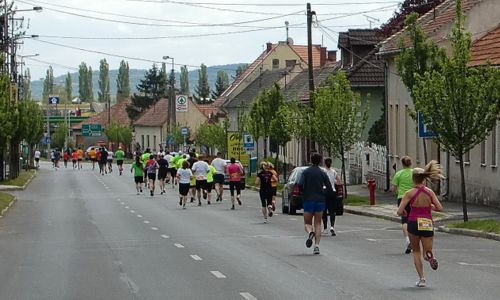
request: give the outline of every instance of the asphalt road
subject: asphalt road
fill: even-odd
[[[346,214],[338,218],[335,238],[324,235],[321,244],[321,256],[312,256],[312,249],[305,248],[302,216],[275,215],[268,224],[263,224],[257,192],[243,191],[243,204],[231,212],[227,190],[224,202],[200,207],[191,205],[183,211],[178,204],[177,191],[169,188],[164,196],[136,195],[132,175],[127,172],[121,177],[116,172],[102,177],[86,164],[83,172],[70,169],[52,170],[45,162],[39,173],[26,190],[16,194],[18,202],[0,222],[0,299],[258,299],[498,299],[500,292],[500,244],[495,241],[437,233],[435,239],[435,254],[439,261],[439,270],[433,271],[425,264],[428,287],[424,288],[413,287],[417,277],[410,255],[403,255],[403,242],[398,224],[378,219]]]

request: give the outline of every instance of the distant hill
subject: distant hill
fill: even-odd
[[[224,65],[207,67],[208,81],[213,90],[217,76],[217,72],[222,69],[228,73],[230,81],[231,83],[234,79],[236,70],[240,64],[230,64]],[[131,69],[129,72],[130,83],[132,89],[132,93],[137,91],[136,86],[137,86],[147,70],[139,69]],[[36,80],[31,82],[32,97],[36,100],[40,100],[43,93],[43,80]],[[114,101],[116,94],[116,81],[118,74],[118,69],[109,70],[110,82],[110,86],[112,97],[112,101]],[[189,71],[189,84],[191,92],[193,94],[198,82],[198,69]],[[72,78],[73,90],[74,96],[78,96],[79,86],[78,88],[79,76],[78,72],[71,73]],[[99,72],[98,70],[93,72],[93,87],[95,100],[97,99]],[[54,82],[64,86],[66,75],[62,75],[54,78]],[[180,81],[180,73],[176,71],[176,86],[179,87]]]

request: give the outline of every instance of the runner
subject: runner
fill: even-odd
[[[313,254],[317,255],[321,253],[319,247],[321,236],[321,224],[323,211],[325,210],[325,198],[324,187],[326,187],[326,193],[332,193],[332,187],[330,181],[324,171],[319,166],[322,160],[322,156],[318,153],[314,153],[311,158],[312,167],[311,166],[304,170],[299,183],[300,187],[303,192],[304,224],[305,230],[308,235],[306,242],[306,247],[311,248],[314,237],[315,243]],[[314,220],[314,228],[313,225],[313,218]]]
[[[269,163],[265,162],[261,162],[261,171],[257,175],[255,181],[255,185],[259,187],[259,194],[261,202],[261,210],[264,217],[264,223],[267,223],[268,221],[267,217],[273,217],[272,200],[273,194],[272,183],[273,179],[276,179],[275,175],[271,172],[269,167]]]
[[[108,151],[107,160],[107,165],[109,173],[113,172],[112,171],[112,165],[114,153],[110,150]]]
[[[336,193],[335,184],[340,183],[340,178],[335,170],[331,168],[332,162],[332,158],[327,158],[324,160],[325,166],[324,170],[331,184],[332,188],[332,193],[325,195],[326,204],[326,208],[323,212],[322,221],[323,219],[323,225],[324,231],[327,231],[328,213],[330,216],[330,232],[331,236],[336,236],[334,229],[336,216],[335,211],[335,202],[337,201],[337,197]]]
[[[156,176],[156,172],[159,168],[158,164],[154,158],[155,158],[155,156],[151,154],[150,155],[148,162],[147,160],[146,167],[148,180],[150,192],[150,196],[154,196],[155,184]]]
[[[82,169],[83,168],[82,163],[84,154],[82,149],[81,148],[80,146],[77,151],[78,168],[78,169]]]
[[[53,169],[54,168],[56,167],[55,162],[55,150],[51,150],[50,156],[52,164]]]
[[[208,160],[205,160],[206,163],[209,164],[209,171],[207,174],[207,183],[203,191],[204,193],[203,195],[205,200],[206,199],[208,198],[208,202],[210,205],[212,196],[212,190],[214,187],[214,175],[216,171],[216,169],[211,165],[210,165]]]
[[[59,161],[61,157],[61,155],[60,151],[56,148],[54,151],[54,164],[56,171],[59,167]]]
[[[169,165],[167,169],[167,173],[165,183],[168,184],[169,184],[171,179],[172,179],[172,182],[174,177],[172,177],[172,160],[173,156],[171,155],[169,151],[166,151],[165,156],[164,154],[164,158],[168,163]]]
[[[438,267],[438,263],[432,252],[434,231],[431,210],[442,211],[443,207],[432,190],[426,187],[424,183],[426,179],[437,180],[444,178],[440,165],[434,160],[426,165],[424,169],[420,168],[413,169],[412,176],[414,187],[406,192],[403,197],[397,212],[399,216],[408,216],[408,230],[413,251],[414,264],[419,277],[416,287],[425,287],[426,285],[421,257],[421,245],[423,250],[424,259],[430,263],[430,267],[435,271]],[[411,209],[408,215],[406,208],[409,204]]]
[[[413,187],[412,172],[412,162],[410,156],[404,156],[401,160],[402,166],[403,164],[403,169],[399,170],[394,176],[392,181],[391,190],[393,192],[397,192],[397,205],[399,206],[403,197],[405,193]],[[406,209],[407,213],[406,215],[402,215],[401,218],[402,229],[405,239],[405,253],[407,254],[411,253],[411,246],[408,234],[407,226],[408,220],[408,216],[410,212],[410,205],[407,205]]]
[[[191,201],[189,202],[193,203],[195,199],[196,195],[196,177],[193,176],[191,179],[190,184],[190,189]],[[189,163],[191,167],[197,162],[196,155],[193,153],[189,153],[188,156],[187,160]],[[201,202],[199,202],[199,206],[201,206]]]
[[[200,160],[195,162],[192,166],[192,170],[195,177],[195,191],[197,195],[198,202],[198,206],[201,206],[201,202],[202,190],[206,189],[207,183],[207,174],[210,170],[209,166],[207,162],[203,160]],[[211,204],[210,200],[208,200],[207,204],[209,205]]]
[[[93,147],[92,147],[89,152],[88,155],[92,163],[92,170],[96,169],[95,168],[95,164],[97,160],[97,152],[95,148]]]
[[[124,150],[123,152],[122,147],[118,147],[118,149],[115,153],[115,155],[114,155],[117,161],[117,166],[119,171],[119,175],[121,176],[123,171],[123,163],[125,155]]]
[[[268,166],[269,170],[273,175],[273,177],[271,181],[272,191],[272,210],[274,211],[276,207],[275,202],[276,204],[276,196],[277,192],[278,180],[279,176],[272,163],[268,162]]]
[[[73,169],[77,168],[77,159],[78,159],[76,150],[73,150],[71,155],[73,167]]]
[[[68,151],[70,150],[65,150],[63,153],[63,155],[64,167],[67,168],[67,163],[69,159],[69,156]]]
[[[225,160],[223,159],[222,158],[222,153],[218,152],[216,158],[212,161],[212,165],[216,170],[216,174],[215,172],[214,177],[215,191],[217,195],[216,201],[222,201],[223,194],[224,188],[223,190],[224,179],[225,181],[226,168],[227,164]]]
[[[135,160],[132,164],[132,166],[130,172],[134,171],[134,179],[136,186],[137,194],[138,196],[141,192],[142,194],[143,174],[143,166],[141,161],[140,156],[136,156]]]
[[[186,209],[187,196],[189,192],[191,178],[194,177],[190,168],[189,167],[189,163],[185,159],[182,163],[182,167],[181,168],[177,170],[177,174],[176,175],[179,186],[180,201],[179,204],[182,205],[183,209]]]
[[[150,150],[148,147],[143,154],[141,156],[141,160],[143,164],[144,168],[144,180],[146,184],[146,186],[149,190],[149,182],[147,176],[146,164],[149,159],[150,155]]]
[[[40,167],[39,163],[41,155],[41,152],[37,149],[34,154],[35,163],[35,167],[38,168]]]
[[[99,152],[99,159],[100,157],[99,164],[100,172],[103,176],[106,174],[107,174],[106,166],[107,162],[107,157],[108,153],[104,147],[101,147],[100,151]]]
[[[240,199],[241,189],[240,185],[241,183],[241,176],[245,174],[240,164],[236,162],[235,158],[233,156],[230,160],[230,164],[226,169],[229,176],[229,184],[231,196],[231,201],[232,205],[231,209],[234,210],[235,208],[235,204],[234,206],[235,200],[234,193],[236,189],[237,194],[236,195],[236,200],[241,207],[242,203]]]
[[[165,181],[167,177],[168,171],[169,163],[162,154],[160,154],[160,158],[157,163],[158,163],[159,167],[158,171],[158,175],[159,187],[162,195],[163,194],[165,193]]]

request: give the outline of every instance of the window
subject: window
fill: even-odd
[[[466,154],[465,152],[464,159],[464,163],[466,164],[470,164],[470,152],[469,150]]]
[[[296,60],[286,60],[286,68],[291,68],[295,66],[296,64]]]
[[[141,139],[142,141],[141,146],[143,150],[145,145],[144,142],[145,144],[145,139],[144,135],[141,135]]]
[[[157,142],[156,135],[154,135],[153,138],[153,147],[156,152],[156,148]]]
[[[279,59],[273,59],[272,62],[272,68],[274,69],[278,69],[279,67]]]
[[[480,152],[481,162],[481,166],[486,166],[486,141],[482,141],[480,144],[480,148],[481,154]]]
[[[147,148],[150,148],[150,137],[151,136],[147,135]]]
[[[495,125],[492,131],[490,140],[491,142],[491,164],[492,166],[496,166],[497,164],[497,128]]]
[[[407,155],[409,154],[408,138],[409,134],[409,126],[408,122],[409,118],[408,111],[408,105],[405,105],[405,109],[404,116],[405,116],[404,123],[404,154]]]
[[[399,106],[397,103],[395,106],[395,142],[395,154],[397,157],[400,153],[399,152],[399,147],[398,143],[400,131],[399,128],[400,127],[399,120]]]

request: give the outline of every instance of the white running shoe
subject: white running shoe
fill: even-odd
[[[416,282],[416,286],[419,287],[424,287],[426,286],[426,282],[424,278],[420,278],[422,279],[418,279],[420,280]]]
[[[320,254],[320,250],[318,245],[317,244],[314,248],[313,253],[315,255],[319,255]]]

